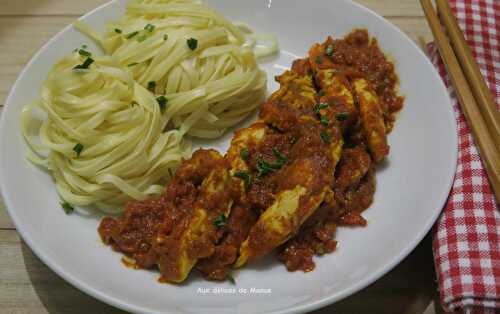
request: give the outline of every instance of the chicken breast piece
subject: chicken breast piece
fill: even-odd
[[[368,81],[364,79],[356,79],[354,82],[354,88],[358,100],[360,113],[360,120],[363,134],[366,140],[369,151],[375,163],[380,162],[389,152],[389,147],[387,141],[386,131],[383,114],[380,106],[378,97],[371,87]]]
[[[351,89],[350,83],[344,72],[338,69],[338,65],[334,64],[331,59],[326,53],[327,41],[323,44],[316,44],[312,46],[309,52],[309,60],[313,73],[314,79],[317,85],[321,90],[319,113],[330,121],[335,120],[339,121],[343,129],[355,124],[358,118],[358,110],[355,104],[353,95]]]
[[[217,220],[229,216],[233,200],[232,199],[229,186],[231,179],[226,162],[216,151],[210,151],[211,156],[218,161],[213,167],[198,189],[198,196],[192,206],[192,211],[185,216],[182,220],[166,232],[159,231],[153,245],[158,257],[158,265],[164,281],[178,283],[184,281],[193,267],[200,258],[208,257],[214,253],[215,245],[220,236],[218,228]]]
[[[251,229],[248,237],[241,246],[239,257],[234,267],[241,267],[249,261],[268,253],[273,249],[286,241],[296,233],[307,218],[312,215],[325,198],[332,198],[332,192],[330,187],[333,182],[335,166],[340,158],[342,143],[341,131],[337,128],[324,126],[309,116],[302,116],[295,128],[294,136],[297,136],[297,142],[293,144],[287,157],[287,163],[272,176],[276,186],[275,198],[271,204],[260,216],[257,222]]]

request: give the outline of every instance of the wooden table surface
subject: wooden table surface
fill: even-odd
[[[40,261],[20,238],[5,210],[3,202],[0,195],[0,313],[124,313],[81,292],[63,280]],[[0,0],[0,115],[7,95],[19,73],[37,50],[49,39],[64,27],[86,12],[108,0]],[[433,266],[430,237],[428,235],[421,244],[400,264],[396,268],[367,288],[344,300],[314,313],[441,313],[437,293],[437,288]],[[357,0],[362,4],[388,19],[416,42],[433,40],[426,22],[418,0]]]

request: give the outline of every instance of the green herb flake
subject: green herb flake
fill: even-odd
[[[233,274],[228,273],[226,276],[226,277],[231,284],[236,285],[236,282],[233,276],[231,275]]]
[[[145,34],[141,34],[143,35],[140,35],[137,39],[138,42],[142,42],[147,39],[147,35]]]
[[[328,45],[325,51],[325,54],[329,56],[332,56],[333,54],[334,49],[333,45],[329,44],[331,45]]]
[[[228,220],[224,213],[222,213],[214,220],[213,221],[214,226],[218,228],[219,229],[223,228],[227,223]]]
[[[145,29],[146,31],[151,33],[152,32],[154,31],[155,27],[156,26],[152,24],[148,24],[144,27],[144,31]]]
[[[315,59],[315,62],[318,64],[322,64],[323,60],[321,56],[317,56]]]
[[[89,67],[94,61],[92,58],[88,57],[83,63],[83,64],[78,65],[73,68],[73,69],[77,70],[75,69],[88,69]]]
[[[139,63],[136,62],[128,64],[128,67],[133,67],[131,66],[139,65],[137,64]]]
[[[233,176],[241,179],[244,181],[245,189],[248,189],[250,186],[251,182],[251,178],[247,171],[236,171],[235,172],[233,175]]]
[[[156,82],[154,81],[149,81],[147,85],[147,89],[152,92],[154,92],[154,91],[156,87]]]
[[[322,115],[320,118],[320,123],[325,126],[328,126],[329,124],[329,120],[326,116]]]
[[[194,38],[190,38],[188,39],[187,40],[187,45],[192,51],[196,50],[196,49],[198,45],[198,40]]]
[[[320,110],[328,108],[329,104],[324,102],[320,103],[316,106],[314,108],[314,112],[317,114],[321,113],[320,112]]]
[[[164,112],[166,108],[167,102],[168,104],[168,99],[164,96],[160,96],[157,98],[156,99],[160,107],[161,113],[165,113]]]
[[[342,113],[337,113],[336,115],[336,119],[340,121],[343,121],[348,119],[349,117],[349,113],[345,112],[340,112]]]
[[[326,143],[330,143],[331,142],[331,138],[329,134],[324,131],[321,131],[320,133],[320,137],[322,141]]]
[[[61,202],[60,204],[63,209],[65,213],[69,215],[70,214],[74,211],[74,207],[70,204],[68,202],[64,201],[65,202]]]
[[[134,37],[140,33],[137,31],[133,31],[135,32],[130,33],[125,36],[126,39],[130,39]]]
[[[273,153],[277,159],[276,160],[276,164],[275,162],[276,167],[280,167],[281,168],[285,163],[287,159],[287,157],[282,154],[275,148],[272,149]]]
[[[279,159],[274,163],[270,163],[265,161],[261,159],[262,160],[258,160],[256,166],[258,173],[259,176],[263,176],[270,173],[274,172],[274,171],[279,169],[284,165],[285,161],[284,159]]]
[[[74,150],[77,154],[77,157],[79,157],[81,153],[84,148],[84,147],[81,143],[77,143],[73,148],[73,152]]]
[[[249,156],[249,150],[247,148],[243,148],[242,150],[241,148],[240,155],[243,160],[248,160]]]
[[[291,141],[290,139],[290,144],[294,145],[298,140],[296,137],[292,137]]]
[[[114,29],[115,33],[120,34],[122,33],[122,30],[117,28]]]
[[[83,49],[79,49],[78,52],[81,56],[88,57],[92,56],[91,55],[91,53]]]
[[[164,34],[163,39],[165,41],[169,40],[168,39],[168,34]]]

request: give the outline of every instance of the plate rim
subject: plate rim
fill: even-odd
[[[429,218],[425,226],[399,254],[391,257],[389,262],[382,268],[359,281],[347,289],[337,294],[331,294],[318,300],[277,310],[264,312],[270,314],[303,313],[324,307],[339,301],[365,288],[388,273],[412,252],[430,230],[441,213],[451,190],[455,177],[458,153],[458,142],[457,125],[450,96],[442,79],[431,61],[414,41],[400,29],[385,18],[372,10],[353,0],[341,0],[374,17],[401,35],[425,60],[427,66],[431,68],[433,75],[437,76],[441,89],[445,91],[447,102],[441,105],[447,107],[453,130],[452,135],[453,147],[451,165],[449,169],[447,186],[443,188],[439,202],[441,210],[436,209]],[[28,245],[34,254],[46,265],[60,277],[82,292],[105,303],[126,311],[137,313],[157,313],[149,311],[145,308],[132,304],[123,299],[111,296],[99,289],[80,280],[58,264],[35,245],[36,241],[22,228],[22,223],[16,215],[14,208],[9,196],[4,193],[2,167],[0,166],[0,193],[3,197],[6,210],[15,227],[15,230]],[[15,82],[10,89],[4,105],[4,113],[10,105],[11,99],[21,79],[26,73],[27,69],[31,67],[32,63],[65,32],[74,26],[71,23],[60,30],[52,37],[37,51],[19,74]],[[81,20],[117,2],[127,0],[111,0],[80,16],[76,19]],[[0,134],[5,127],[6,113],[0,117]],[[0,165],[2,164],[2,154],[0,154]],[[0,137],[0,148],[3,146]],[[165,314],[174,312],[161,312]]]

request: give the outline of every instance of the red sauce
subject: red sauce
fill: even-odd
[[[384,123],[387,132],[391,130],[396,112],[401,109],[404,99],[397,94],[398,79],[393,65],[379,48],[376,39],[369,38],[367,30],[355,30],[342,39],[334,40],[330,37],[322,44],[313,45],[308,58],[296,60],[290,70],[276,78],[282,87],[260,106],[260,120],[253,127],[265,127],[266,134],[262,142],[248,142],[248,174],[251,179],[247,187],[242,188],[241,178],[227,177],[231,167],[227,156],[223,157],[213,150],[199,150],[193,153],[192,158],[183,162],[161,197],[127,204],[123,215],[119,218],[106,217],[102,220],[98,230],[102,240],[134,261],[125,260],[128,266],[136,268],[159,267],[163,283],[179,276],[178,256],[186,251],[189,258],[197,261],[196,268],[210,280],[224,280],[238,257],[240,245],[249,238],[255,256],[263,255],[274,249],[274,245],[255,224],[259,217],[274,201],[278,193],[302,185],[308,193],[300,198],[298,210],[294,221],[286,221],[294,233],[279,249],[279,258],[290,271],[312,271],[315,265],[312,257],[332,252],[336,249],[335,232],[339,226],[365,226],[368,222],[360,215],[372,202],[375,189],[374,159],[368,152],[366,135],[361,129],[357,103],[351,104],[331,86],[321,86],[322,78],[316,75],[320,69],[334,69],[341,83],[353,93],[352,80],[361,77],[367,80],[380,99]],[[181,238],[191,225],[195,208],[203,208],[212,223],[226,212],[231,203],[229,216],[222,226],[209,225],[185,247],[181,247]],[[311,198],[324,192],[326,186],[330,188],[321,205],[311,213],[307,205]],[[212,194],[203,183],[211,175],[212,182],[223,183],[224,189]],[[333,156],[331,143],[344,142],[339,163]],[[326,103],[328,108],[323,111],[318,110],[319,103]],[[349,116],[342,120],[337,116],[347,112]],[[324,88],[332,89],[331,96]]]

